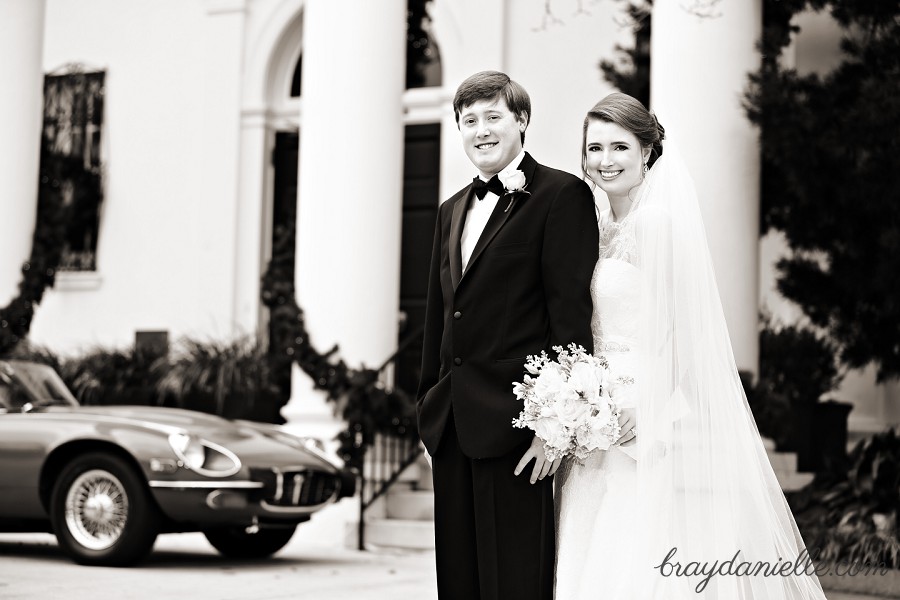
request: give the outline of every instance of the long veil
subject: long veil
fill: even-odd
[[[698,598],[724,600],[792,600],[825,598],[812,566],[805,559],[804,544],[768,458],[745,397],[734,359],[693,181],[675,147],[667,141],[661,156],[647,174],[634,207],[635,235],[642,278],[640,358],[637,385],[637,498],[640,520],[636,525],[635,598]]]

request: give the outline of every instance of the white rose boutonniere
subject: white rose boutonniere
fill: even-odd
[[[512,207],[519,194],[530,195],[530,192],[524,189],[527,185],[525,174],[520,170],[516,170],[509,173],[498,174],[498,177],[503,185],[507,195],[512,195],[508,205],[504,212],[508,212]]]
[[[526,184],[526,179],[524,173],[520,170],[516,170],[510,173],[505,173],[498,176],[507,193],[524,191]]]

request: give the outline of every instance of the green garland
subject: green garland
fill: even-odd
[[[313,347],[305,323],[304,314],[296,302],[293,270],[294,226],[291,222],[286,226],[280,226],[276,234],[272,260],[262,280],[262,303],[271,310],[272,332],[270,351],[272,371],[278,372],[295,362],[312,380],[316,388],[326,392],[328,401],[337,402],[337,411],[347,422],[347,428],[339,434],[341,456],[349,464],[359,468],[366,448],[373,443],[376,432],[409,439],[418,439],[414,401],[400,389],[387,390],[379,379],[379,371],[367,368],[352,369],[335,356],[338,350],[337,346],[322,354]]]
[[[30,257],[22,266],[22,279],[18,288],[18,295],[5,307],[0,310],[0,356],[10,353],[29,332],[36,308],[40,303],[47,288],[53,287],[57,268],[61,259],[67,221],[63,205],[61,182],[85,176],[85,172],[79,161],[56,155],[51,155],[42,149],[41,156],[41,167],[36,224]]]

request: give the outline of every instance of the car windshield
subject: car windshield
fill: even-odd
[[[9,385],[14,387],[17,383],[27,394],[10,394],[11,399],[19,398],[18,402],[13,402],[12,408],[20,408],[28,401],[34,406],[65,405],[78,405],[77,401],[52,367],[45,365],[22,361],[12,360],[5,363],[11,368],[4,371],[12,380]]]

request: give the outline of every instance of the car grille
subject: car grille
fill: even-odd
[[[314,506],[326,502],[335,496],[340,486],[340,479],[335,475],[321,471],[309,470],[299,470],[281,471],[274,469],[255,469],[251,472],[253,480],[263,482],[262,498],[268,505],[287,507]]]

